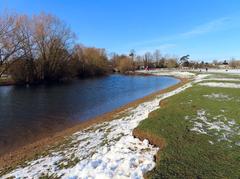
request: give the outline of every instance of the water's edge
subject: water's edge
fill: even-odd
[[[165,93],[173,90],[180,86],[185,80],[186,79],[184,79],[173,77],[180,80],[177,84],[174,85],[153,93],[149,95],[145,96],[134,101],[126,104],[110,112],[105,113],[96,117],[90,119],[86,121],[81,122],[77,124],[72,127],[67,128],[62,131],[61,131],[49,136],[32,143],[30,143],[13,151],[9,153],[7,153],[2,156],[0,156],[0,170],[13,166],[15,166],[23,161],[27,160],[31,158],[35,155],[40,152],[48,149],[55,145],[56,145],[67,137],[80,130],[82,130],[92,125],[98,124],[106,121],[110,121],[114,119],[114,117],[121,115],[129,108],[133,108],[142,103],[150,100],[155,98],[157,95]],[[142,74],[137,74],[140,75]]]

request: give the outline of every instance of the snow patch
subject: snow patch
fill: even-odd
[[[228,96],[230,95],[226,95],[221,93],[214,93],[207,95],[202,95],[205,97],[209,99],[217,100],[222,101],[228,101],[234,99],[231,97]]]
[[[203,86],[214,87],[229,88],[240,88],[240,84],[234,83],[230,83],[216,82],[205,82],[203,83],[199,83],[199,85]]]
[[[192,78],[196,76],[194,73],[189,72],[185,71],[171,70],[172,71],[168,70],[162,70],[156,69],[158,70],[148,70],[150,71],[144,70],[140,70],[136,72],[147,74],[151,74],[159,76],[171,76],[183,78]]]
[[[235,120],[233,119],[229,119],[225,116],[221,114],[213,117],[210,117],[210,114],[206,113],[207,112],[203,109],[197,111],[197,115],[194,117],[185,116],[185,120],[189,120],[193,121],[193,128],[190,130],[195,132],[208,135],[217,137],[218,139],[218,141],[223,141],[232,142],[232,140],[235,136],[240,134],[240,129],[239,125],[237,125]]]
[[[236,78],[211,78],[207,79],[203,79],[206,80],[219,81],[229,81],[240,82],[240,79]]]
[[[196,83],[200,82],[204,80],[208,77],[209,77],[209,74],[200,74],[196,76],[194,80],[195,84]]]
[[[207,72],[204,70],[206,69],[201,69],[202,73],[217,73],[227,74],[231,74],[240,75],[240,69],[223,69],[209,68]],[[199,72],[200,69],[196,69],[194,70],[190,70],[194,72]]]

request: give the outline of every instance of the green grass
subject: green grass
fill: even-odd
[[[239,126],[240,122],[240,89],[217,88],[213,88],[194,85],[194,86],[177,95],[170,97],[164,106],[150,114],[148,119],[142,121],[138,127],[142,131],[150,133],[155,136],[166,139],[166,147],[160,150],[157,155],[158,160],[155,169],[148,173],[146,177],[153,178],[240,178],[240,147],[234,143],[240,142],[240,130]],[[223,130],[209,129],[205,126],[202,127],[208,134],[202,134],[191,130],[194,126],[195,122],[201,122],[201,120],[197,119],[197,112],[200,110],[205,110],[207,119],[210,123],[221,121],[228,125],[228,122],[221,118],[213,118],[221,114],[223,115],[228,119],[234,119],[236,123],[234,126],[231,126],[232,132],[228,137],[229,141],[219,140],[225,131]],[[211,93],[227,95],[229,96],[229,100],[209,99],[203,96],[213,94]],[[214,143],[215,144],[210,144],[209,140]]]

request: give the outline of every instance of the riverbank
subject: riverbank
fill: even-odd
[[[133,132],[134,136],[143,140],[147,138],[151,143],[160,148],[156,156],[156,167],[145,175],[146,178],[239,178],[240,174],[239,166],[240,146],[240,137],[239,102],[240,74],[236,72],[220,72],[215,70],[214,72],[200,74],[192,83],[190,87],[183,92],[161,101],[161,108],[150,113],[148,118],[140,122],[140,124]],[[160,72],[151,72],[160,75]]]
[[[62,145],[66,145],[66,142],[73,133],[86,128],[93,125],[94,123],[95,125],[108,121],[114,120],[121,118],[121,116],[127,116],[129,112],[130,109],[135,108],[140,104],[150,100],[153,100],[156,96],[167,92],[179,87],[187,82],[183,79],[181,83],[179,84],[164,90],[145,97],[136,101],[126,105],[112,112],[86,122],[62,132],[50,137],[27,146],[17,151],[10,154],[6,155],[1,158],[0,163],[1,167],[5,169],[1,170],[5,173],[6,170],[11,170],[17,166],[22,164],[27,160],[39,158],[41,154],[41,151],[49,151],[44,154],[46,155],[46,153],[51,153],[50,150],[57,148]]]
[[[15,83],[12,79],[5,77],[7,78],[0,78],[0,86],[5,86],[14,85]]]

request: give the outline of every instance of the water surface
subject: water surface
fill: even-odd
[[[48,136],[79,122],[95,117],[104,113],[109,112],[123,105],[162,89],[166,88],[179,82],[177,79],[169,77],[143,76],[110,75],[105,77],[77,80],[70,83],[53,85],[29,86],[31,87],[23,86],[19,87],[13,86],[1,86],[0,88],[0,155],[27,143],[31,142],[45,136]]]

